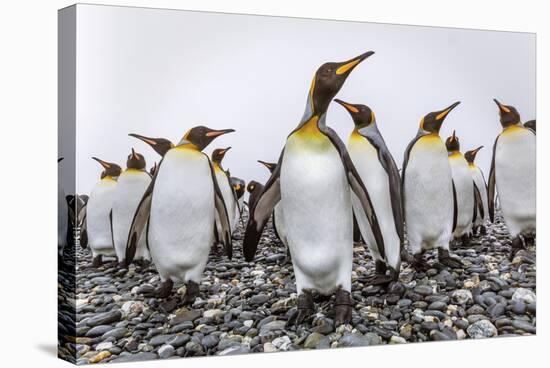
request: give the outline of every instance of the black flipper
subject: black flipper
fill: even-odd
[[[457,197],[455,185],[453,179],[452,183],[453,197],[453,221],[452,232],[454,233],[457,223],[458,210]]]
[[[151,209],[152,196],[156,178],[162,163],[162,158],[156,170],[154,175],[137,208],[129,231],[126,249],[125,259],[128,265],[132,262],[135,255],[140,238],[144,232],[144,228],[147,227],[147,232],[148,234],[150,209]]]
[[[110,228],[111,234],[111,238],[113,249],[115,249],[114,234],[113,229],[112,212],[112,208],[109,213]]]
[[[246,260],[250,261],[254,258],[263,229],[270,217],[276,204],[280,201],[281,196],[280,189],[280,173],[284,150],[284,148],[279,159],[277,167],[273,172],[271,176],[264,186],[261,192],[257,198],[249,197],[249,209],[250,207],[249,217],[243,242],[243,252]]]
[[[484,212],[483,204],[480,191],[475,182],[474,183],[474,210],[473,223],[477,218],[477,214],[479,214],[480,218],[483,219],[485,215]]]
[[[231,230],[230,223],[227,210],[224,202],[222,193],[217,182],[214,169],[209,157],[203,153],[208,161],[210,166],[212,182],[213,182],[214,194],[215,205],[218,216],[222,230],[223,234],[219,234],[224,245],[228,258],[231,259],[232,257],[232,245]]]
[[[80,240],[79,238],[80,246],[84,249],[86,249],[88,245],[87,224],[87,206],[85,206],[81,211],[79,215],[79,218],[81,214],[82,216],[80,222]]]
[[[496,184],[495,169],[495,158],[496,148],[498,141],[498,137],[497,137],[493,146],[493,152],[490,172],[489,179],[487,195],[489,216],[491,222],[494,222],[495,202],[495,197],[496,193],[495,188]]]
[[[354,243],[361,243],[362,241],[362,237],[355,214],[354,212],[353,214],[353,239]]]
[[[418,140],[428,134],[417,134],[417,136],[410,142],[406,148],[404,155],[404,159],[402,167],[401,177],[402,183],[402,195],[403,201],[405,200],[404,196],[405,196],[404,192],[405,178],[406,168],[408,164],[410,153],[413,147],[417,142]]]
[[[401,242],[401,248],[403,251],[404,245],[404,220],[402,196],[401,178],[396,164],[382,137],[379,133],[375,136],[371,136],[362,134],[362,129],[358,132],[369,141],[374,146],[378,153],[378,157],[388,176],[388,181],[390,192],[392,211],[397,232]]]
[[[363,183],[350,157],[344,144],[333,129],[327,126],[320,126],[319,128],[321,132],[327,136],[339,153],[347,175],[348,182],[352,191],[353,191],[360,201],[375,238],[380,255],[385,259],[385,249],[383,237],[380,229],[378,220],[370,199],[368,192]]]

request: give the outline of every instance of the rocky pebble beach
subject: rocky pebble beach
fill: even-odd
[[[230,261],[223,255],[212,254],[200,285],[200,296],[191,307],[182,304],[185,286],[175,285],[172,296],[164,300],[144,297],[141,293],[158,286],[160,279],[153,265],[142,267],[131,265],[128,270],[119,268],[114,260],[96,269],[91,268],[91,253],[81,248],[66,250],[59,276],[59,357],[79,364],[133,361],[211,355],[224,355],[309,349],[317,349],[508,336],[531,335],[536,333],[536,267],[533,257],[535,248],[519,252],[513,260],[509,259],[511,241],[500,217],[498,221],[489,226],[487,235],[473,239],[469,245],[453,248],[453,252],[464,261],[464,269],[450,269],[437,266],[435,252],[425,255],[434,267],[424,272],[417,272],[404,263],[398,281],[386,287],[366,286],[359,280],[374,273],[374,265],[365,244],[355,244],[352,292],[354,310],[351,324],[333,328],[332,300],[318,301],[314,317],[298,328],[285,326],[287,319],[296,307],[297,296],[291,262],[285,262],[286,249],[276,239],[271,224],[266,227],[254,262],[245,262],[241,254],[242,240],[234,240],[234,257]],[[235,238],[242,239],[243,229],[239,224]]]

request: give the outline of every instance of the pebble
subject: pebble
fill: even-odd
[[[528,289],[522,288],[518,288],[514,293],[512,296],[512,301],[517,302],[522,302],[526,304],[535,303],[536,301],[536,294],[532,291]]]
[[[471,325],[467,328],[467,332],[470,337],[475,339],[492,337],[498,335],[497,329],[490,321],[486,320],[479,320]]]

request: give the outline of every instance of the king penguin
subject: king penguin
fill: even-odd
[[[130,262],[135,254],[137,245],[144,230],[151,257],[161,278],[161,285],[149,295],[165,299],[170,295],[174,282],[186,282],[186,292],[184,303],[192,303],[199,293],[199,285],[214,238],[215,213],[218,214],[223,231],[222,238],[228,257],[231,258],[232,248],[229,219],[221,191],[217,183],[213,166],[208,156],[201,151],[216,138],[234,131],[233,129],[215,130],[200,125],[187,131],[177,145],[167,144],[166,149],[158,150],[159,139],[151,139],[133,135],[151,145],[164,158],[159,162],[155,175],[143,196],[134,216],[128,238],[126,252],[126,261]]]
[[[125,258],[126,254],[126,245],[129,231],[134,214],[139,203],[143,195],[147,189],[151,181],[151,175],[145,170],[146,162],[143,156],[137,152],[132,148],[131,152],[127,159],[127,169],[121,173],[117,181],[115,197],[112,209],[113,236],[116,254],[121,267],[127,267],[128,264]],[[147,261],[151,258],[147,249],[145,236],[141,236],[138,243],[134,260],[140,261]]]
[[[249,194],[249,198],[248,203],[249,211],[254,207],[260,196],[263,190],[264,186],[260,183],[256,181],[253,180],[248,183],[247,187],[247,191]]]
[[[401,189],[401,180],[397,166],[378,128],[374,112],[366,105],[348,103],[335,98],[335,101],[344,107],[351,116],[354,123],[354,128],[348,140],[347,148],[353,162],[371,197],[372,202],[377,215],[384,242],[384,248],[385,258],[380,254],[378,246],[366,217],[362,214],[361,205],[357,197],[352,194],[352,205],[362,236],[366,241],[371,254],[375,262],[375,276],[367,282],[371,284],[384,284],[397,280],[400,271],[401,253],[403,249],[404,229]]]
[[[121,167],[114,163],[104,161],[95,157],[91,157],[95,160],[105,169],[101,175],[101,180],[96,184],[91,193],[87,204],[86,219],[88,244],[92,252],[93,259],[92,263],[92,267],[99,267],[102,263],[102,256],[115,256],[112,229],[112,208],[116,193],[117,179],[121,172]]]
[[[446,147],[439,134],[443,122],[448,115],[460,102],[456,102],[443,110],[429,113],[421,119],[420,126],[416,136],[409,144],[405,150],[402,174],[403,205],[409,247],[414,256],[411,262],[416,269],[425,269],[429,267],[422,259],[424,251],[437,248],[439,262],[450,267],[459,267],[463,264],[458,260],[450,256],[449,247],[454,228],[454,190],[452,180],[452,175]]]
[[[246,190],[246,184],[244,180],[240,178],[231,176],[229,179],[230,184],[234,191],[237,199],[237,202],[239,210],[239,216],[242,216],[242,212],[244,204],[244,194]]]
[[[379,244],[383,244],[377,219],[367,191],[351,160],[344,144],[335,132],[326,125],[326,114],[329,105],[355,67],[374,53],[368,52],[345,62],[327,62],[316,71],[308,94],[305,112],[299,124],[288,136],[275,170],[265,185],[260,197],[251,210],[243,245],[245,260],[253,259],[264,227],[279,201],[282,207],[286,235],[291,253],[298,295],[296,312],[289,318],[288,323],[298,325],[314,313],[313,291],[326,296],[335,293],[334,312],[334,322],[336,326],[350,322],[352,313],[351,280],[353,251],[351,192],[355,193],[361,201]]]
[[[228,147],[226,148],[218,148],[212,151],[211,160],[213,165],[216,178],[219,187],[222,193],[227,211],[229,216],[231,233],[233,233],[237,223],[238,211],[238,200],[235,192],[229,181],[229,174],[223,169],[222,162],[225,155],[232,147]],[[216,216],[216,228],[218,236],[222,233],[221,225]]]
[[[536,133],[532,130],[523,126],[518,112],[514,107],[502,104],[495,99],[499,109],[501,125],[503,129],[496,139],[493,148],[493,154],[488,186],[488,203],[490,220],[494,222],[495,195],[498,194],[503,218],[512,238],[512,256],[525,246],[522,235],[528,240],[533,240],[536,233]]]
[[[284,219],[282,213],[282,206],[279,202],[274,208],[272,220],[274,230],[276,235],[283,245],[288,248],[288,242],[285,233]],[[265,166],[270,172],[271,175],[277,167],[277,163],[271,163],[259,160],[257,161]]]
[[[530,129],[534,131],[536,134],[536,120],[530,120],[524,123],[524,125],[525,127]]]
[[[474,183],[466,160],[464,156],[460,151],[460,144],[459,139],[456,135],[456,131],[453,131],[453,134],[447,138],[445,144],[447,149],[449,162],[451,169],[453,185],[455,192],[454,204],[455,208],[453,221],[454,225],[453,237],[455,241],[460,239],[463,246],[467,245],[472,232],[475,196]]]
[[[468,163],[469,170],[472,176],[474,184],[474,208],[473,231],[473,235],[486,235],[486,228],[485,224],[488,218],[487,191],[487,185],[482,170],[475,163],[476,154],[484,147],[482,146],[475,149],[467,151],[464,155],[465,158]]]

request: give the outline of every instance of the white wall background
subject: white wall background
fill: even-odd
[[[464,151],[482,145],[487,147],[478,154],[479,165],[488,173],[493,142],[500,129],[494,97],[517,107],[525,121],[535,117],[535,34],[301,19],[84,5],[79,5],[77,24],[77,187],[78,193],[89,193],[103,168],[89,158],[95,156],[124,165],[131,147],[144,154],[149,164],[160,158],[149,146],[127,135],[131,132],[178,141],[187,129],[200,123],[215,128],[234,128],[237,132],[214,141],[205,151],[209,152],[217,147],[233,146],[223,162],[235,177],[265,181],[269,172],[255,160],[276,161],[287,135],[298,123],[303,112],[310,82],[317,67],[327,61],[342,61],[370,49],[377,53],[354,70],[338,96],[346,101],[367,104],[375,111],[380,129],[400,167],[406,145],[416,134],[420,118],[428,112],[441,109],[460,99],[463,103],[447,118],[441,133],[443,139],[456,129]],[[353,127],[351,119],[341,106],[332,103],[328,115],[328,122],[345,141]]]

